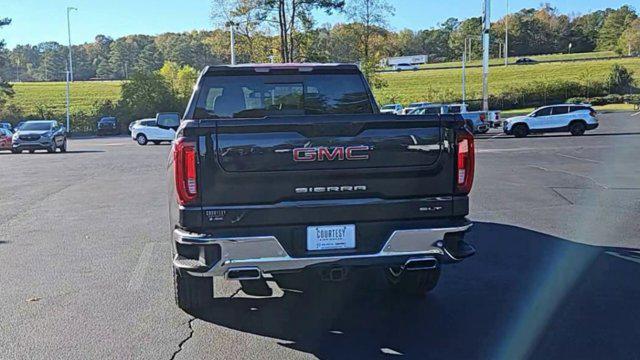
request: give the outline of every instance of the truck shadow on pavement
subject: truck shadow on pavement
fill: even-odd
[[[243,332],[280,339],[279,344],[323,359],[344,358],[374,358],[392,355],[403,355],[410,358],[519,358],[531,356],[537,358],[631,358],[637,355],[637,341],[640,337],[640,257],[632,250],[594,247],[523,228],[502,224],[477,222],[469,237],[479,250],[476,256],[462,263],[445,267],[438,287],[426,297],[410,297],[392,293],[387,289],[381,272],[372,270],[365,274],[366,284],[358,287],[353,283],[324,284],[306,293],[287,291],[279,298],[244,298],[216,299],[210,308],[195,315],[202,320]],[[209,343],[213,354],[215,344]]]

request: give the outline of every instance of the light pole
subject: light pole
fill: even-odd
[[[482,70],[483,80],[482,84],[483,100],[483,111],[486,112],[489,110],[488,101],[488,83],[489,61],[490,22],[490,0],[483,0],[483,30],[482,34],[483,52],[483,59]]]
[[[72,52],[71,44],[71,40],[70,19],[70,12],[73,10],[78,10],[77,8],[73,7],[67,7],[67,16],[68,34],[68,38],[69,66],[70,78],[72,82],[74,78],[73,73]]]
[[[70,130],[70,81],[73,81],[72,55],[71,43],[70,14],[71,10],[77,10],[77,8],[71,7],[67,7],[67,14],[68,36],[68,41],[69,59],[66,71],[66,131],[69,132]]]
[[[508,67],[508,29],[509,9],[509,0],[506,0],[506,7],[505,26],[505,30],[504,51],[504,65]]]
[[[66,131],[70,133],[70,71],[68,67],[67,66],[66,75]]]
[[[462,57],[462,103],[465,104],[466,102],[466,64],[467,44],[467,40],[465,37],[464,43],[464,47]]]
[[[230,46],[231,60],[231,64],[234,65],[236,64],[235,55],[235,29],[236,23],[232,22],[234,21],[228,21],[226,25],[230,27]]]

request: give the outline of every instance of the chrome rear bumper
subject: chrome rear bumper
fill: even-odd
[[[207,235],[187,232],[179,229],[174,230],[173,235],[174,240],[177,244],[192,245],[220,245],[220,260],[213,265],[209,267],[197,260],[186,260],[176,254],[173,260],[173,266],[186,271],[190,274],[196,276],[225,276],[230,269],[241,268],[258,268],[262,274],[281,271],[294,271],[317,265],[336,263],[368,265],[398,262],[403,263],[408,259],[426,256],[431,256],[444,263],[458,261],[444,247],[444,238],[446,234],[466,232],[473,224],[467,224],[462,226],[439,228],[400,230],[394,231],[388,239],[380,252],[372,254],[353,254],[305,257],[291,257],[285,250],[274,236],[218,238]]]

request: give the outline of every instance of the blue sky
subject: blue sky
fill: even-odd
[[[29,43],[34,44],[45,41],[67,42],[66,33],[66,6],[74,6],[80,9],[72,14],[72,40],[74,44],[92,41],[96,34],[104,34],[115,38],[129,34],[156,34],[164,32],[178,32],[199,29],[211,29],[213,25],[209,17],[212,3],[208,0],[14,0],[0,0],[0,17],[12,17],[12,25],[0,29],[0,39],[4,39],[10,49],[17,44]],[[435,26],[449,17],[466,18],[481,15],[481,0],[389,0],[396,8],[395,16],[389,18],[391,28],[397,30],[405,28],[422,29]],[[549,2],[563,13],[583,13],[608,7],[618,7],[624,4],[630,4],[640,11],[640,0],[600,0],[596,1],[574,0],[558,0]],[[492,0],[492,20],[504,16],[506,0]],[[538,7],[544,0],[510,0],[510,8]],[[332,23],[344,21],[344,16],[328,16],[319,13],[316,17],[319,23]]]

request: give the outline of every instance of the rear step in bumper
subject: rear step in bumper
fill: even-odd
[[[210,268],[202,268],[201,263],[193,262],[197,265],[190,269],[184,260],[177,255],[173,260],[174,267],[187,271],[191,275],[204,277],[223,276],[228,279],[255,279],[265,273],[302,270],[308,267],[332,264],[343,266],[390,265],[409,265],[417,270],[436,267],[438,263],[449,263],[461,260],[454,257],[445,249],[445,234],[466,232],[473,225],[469,223],[462,226],[439,228],[399,230],[393,232],[379,253],[371,254],[341,255],[307,257],[290,257],[274,236],[223,238],[212,237],[209,235],[192,233],[177,229],[173,233],[174,241],[180,244],[191,245],[208,245],[217,244],[222,248],[220,261]]]

